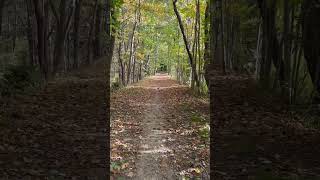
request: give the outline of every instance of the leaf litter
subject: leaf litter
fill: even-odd
[[[120,167],[123,162],[126,162],[126,168],[122,169],[113,169],[113,180],[121,177],[128,179],[171,179],[194,178],[209,179],[209,138],[202,138],[198,132],[208,123],[209,113],[208,101],[194,97],[192,91],[187,87],[179,84],[175,81],[164,75],[157,76],[148,78],[127,88],[122,89],[112,95],[112,100],[111,104],[112,108],[111,129],[111,146],[112,144],[111,155],[112,163],[117,163]],[[192,116],[196,112],[202,118],[204,122],[192,122]],[[128,145],[124,147],[118,144],[119,141]],[[122,162],[116,157],[121,156]]]

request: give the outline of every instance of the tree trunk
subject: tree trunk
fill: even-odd
[[[320,38],[320,2],[316,0],[305,0],[303,6],[302,13],[303,11],[303,29],[302,27],[303,35],[303,39],[304,55],[308,65],[309,73],[310,75],[315,88],[320,95],[320,44],[319,46]]]
[[[291,11],[289,3],[290,3],[289,0],[284,0],[284,17],[283,30],[284,28],[283,35],[283,55],[285,67],[284,68],[284,79],[286,84],[283,88],[284,90],[285,96],[287,96],[289,101],[291,99],[290,96],[289,87],[291,87],[290,82],[291,82],[290,73],[291,75],[290,69],[291,71],[291,65],[290,46],[291,48],[290,39],[290,11]]]
[[[70,21],[73,14],[73,7],[72,9],[67,11],[67,6],[70,1],[66,0],[60,2],[58,10],[56,8],[52,0],[50,0],[50,6],[52,10],[57,23],[56,28],[56,34],[54,48],[53,69],[53,73],[54,75],[63,68],[62,66],[65,61],[65,49],[64,44],[65,46],[65,40],[68,33]]]
[[[2,19],[3,15],[3,10],[5,5],[5,1],[7,0],[0,0],[0,37],[2,34],[2,20],[3,18]]]
[[[190,50],[189,45],[185,32],[183,24],[179,11],[178,11],[176,3],[177,3],[177,0],[173,0],[173,3],[174,11],[178,20],[179,25],[183,38],[186,50],[188,55],[189,61],[190,67],[191,65],[192,70],[195,81],[198,83],[198,75],[196,71],[196,68],[192,54]]]
[[[94,47],[93,45],[94,49],[94,58],[99,58],[101,55],[101,44],[100,40],[101,36],[100,38],[101,30],[101,16],[102,10],[103,10],[101,5],[99,4],[98,4],[96,12],[95,27],[95,32]]]
[[[276,66],[277,74],[276,81],[278,77],[281,83],[284,78],[284,64],[281,58],[281,52],[279,43],[277,38],[276,29],[275,19],[276,11],[276,1],[274,0],[268,2],[265,0],[259,0],[258,3],[261,12],[263,28],[262,48],[261,68],[260,75],[260,81],[265,88],[270,87],[270,82],[271,62]]]
[[[29,57],[29,64],[31,65],[35,65],[35,61],[34,54],[35,50],[34,45],[34,38],[35,40],[33,33],[33,25],[32,6],[32,1],[30,0],[25,0],[27,12],[27,37],[28,41]]]
[[[79,39],[80,37],[79,32],[80,18],[81,6],[82,0],[76,0],[76,5],[75,9],[74,22],[73,29],[74,27],[74,38],[73,47],[74,45],[73,54],[73,59],[74,57],[73,63],[73,67],[74,69],[78,67],[79,65]]]
[[[48,16],[46,16],[46,11],[47,13],[49,9],[48,6],[48,0],[42,0],[44,1],[37,0],[33,0],[34,4],[35,13],[37,21],[37,25],[38,45],[38,59],[41,71],[44,76],[44,77],[47,81],[49,75],[48,46],[48,42],[47,37],[48,29],[47,24],[48,20]]]
[[[219,0],[220,19],[220,29],[221,43],[220,41],[221,45],[220,44],[221,52],[221,60],[222,72],[225,73],[226,73],[226,69],[225,54],[225,50],[224,33],[224,20],[223,5],[223,1],[221,0]]]
[[[105,17],[105,31],[107,38],[106,61],[106,89],[106,108],[105,106],[106,112],[106,126],[110,132],[110,121],[108,120],[110,117],[110,72],[112,60],[114,41],[115,39],[111,32],[112,32],[111,27],[111,17],[113,17],[113,13],[112,9],[113,7],[112,0],[105,0],[105,5],[104,9]],[[106,171],[108,172],[110,168],[110,163],[106,163]],[[110,142],[109,142],[104,145],[106,145],[105,149],[109,149],[110,147]],[[110,133],[105,133],[107,134],[105,139],[110,140]],[[104,162],[110,162],[110,156],[106,156],[109,158],[104,160],[106,161]],[[109,176],[109,175],[110,174],[106,175]]]
[[[137,24],[136,19],[135,21],[132,32],[130,43],[130,51],[129,60],[127,72],[127,85],[130,84],[131,80],[131,68],[133,57],[134,50],[135,32]]]
[[[123,41],[119,42],[118,53],[118,57],[120,69],[119,68],[120,74],[121,83],[124,87],[126,85],[125,76],[125,70],[123,60],[121,54],[122,46],[123,42],[121,42]]]
[[[95,52],[93,45],[92,47],[93,43],[93,36],[94,24],[96,16],[95,16],[98,6],[98,2],[99,4],[98,0],[95,0],[94,8],[92,12],[92,18],[90,22],[89,32],[88,36],[87,51],[87,60],[86,64],[88,65],[91,64],[92,60],[92,53],[90,52]]]
[[[209,87],[209,80],[210,62],[210,28],[210,15],[209,11],[210,3],[208,0],[205,12],[204,33],[205,42],[204,43],[204,69],[205,73],[204,75],[206,82],[206,83]]]

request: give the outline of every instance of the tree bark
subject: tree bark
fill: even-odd
[[[315,88],[320,95],[320,43],[319,45],[320,39],[320,2],[316,0],[305,0],[303,4],[302,10],[303,14],[303,24],[302,28],[303,34],[303,41],[304,55],[308,65],[309,73],[310,75]]]
[[[100,38],[101,30],[101,20],[102,6],[99,4],[98,4],[96,12],[95,27],[95,31],[94,48],[94,58],[99,58],[101,55],[101,44],[100,40],[101,36]]]
[[[178,11],[176,3],[177,3],[177,0],[173,0],[173,3],[174,11],[178,20],[179,25],[181,33],[182,33],[183,38],[186,50],[188,55],[189,61],[190,66],[191,66],[195,81],[196,81],[197,84],[198,82],[198,75],[196,71],[196,68],[192,54],[190,50],[189,45],[185,32],[183,24],[179,11]]]
[[[123,42],[121,42],[123,41],[119,42],[118,53],[119,64],[120,68],[120,73],[121,83],[124,87],[126,85],[125,76],[125,69],[123,61],[121,54],[122,46]]]
[[[98,2],[99,4],[98,0],[95,0],[94,5],[94,7],[92,11],[92,19],[90,20],[90,24],[88,37],[87,50],[87,59],[86,63],[87,65],[91,64],[92,60],[92,52],[94,52],[95,51],[93,45],[92,47],[93,43],[93,35],[94,25],[96,17],[95,15],[98,7]]]
[[[61,1],[60,2],[58,10],[56,8],[52,0],[50,0],[50,6],[56,20],[57,25],[56,26],[56,34],[54,46],[53,70],[53,72],[54,76],[56,73],[62,69],[62,62],[65,62],[65,57],[64,59],[65,53],[65,46],[64,48],[66,36],[68,32],[71,19],[71,18],[73,14],[73,6],[70,11],[69,9],[67,12],[67,6],[70,1],[69,0],[65,0]]]
[[[76,5],[75,9],[74,22],[73,26],[74,30],[74,34],[73,47],[74,45],[73,54],[73,59],[74,57],[73,63],[73,67],[74,69],[78,67],[79,65],[79,43],[80,33],[79,35],[80,18],[81,6],[82,0],[76,0]]]
[[[286,96],[287,96],[289,103],[291,98],[290,99],[291,94],[290,90],[291,84],[291,71],[291,55],[290,50],[291,46],[290,41],[290,34],[291,36],[290,29],[290,13],[291,9],[289,0],[284,0],[284,15],[283,30],[284,28],[283,35],[283,55],[285,67],[284,68],[284,80],[286,84],[283,88],[285,95]]]
[[[262,28],[263,35],[262,38],[262,56],[261,60],[260,81],[265,88],[270,87],[270,77],[271,67],[272,61],[275,66],[277,71],[277,77],[280,81],[284,81],[284,64],[282,59],[281,50],[277,37],[276,30],[275,18],[276,12],[276,1],[274,0],[268,2],[265,0],[258,0],[258,3],[261,14],[263,27]]]
[[[2,19],[3,15],[3,10],[5,5],[5,1],[7,0],[0,0],[0,37],[2,34],[2,20],[3,18]]]
[[[33,33],[33,26],[32,5],[32,1],[30,0],[25,0],[27,12],[27,37],[28,41],[29,57],[29,64],[31,65],[35,65],[35,61],[34,54],[35,50],[34,45],[34,38],[35,40]]]
[[[135,21],[132,32],[130,43],[130,51],[129,60],[127,72],[127,84],[130,84],[131,80],[131,68],[133,57],[134,45],[135,37],[134,39],[137,23],[136,19]]]
[[[48,12],[49,7],[48,9],[49,3],[48,5],[48,0],[33,0],[36,18],[37,20],[37,26],[38,46],[38,59],[41,71],[47,81],[48,77],[49,79],[49,67],[48,48],[48,42],[47,37],[48,29],[47,24],[48,20],[48,16],[46,16],[46,12]]]

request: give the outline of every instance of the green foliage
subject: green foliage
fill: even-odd
[[[207,125],[205,126],[198,131],[200,132],[198,132],[200,136],[203,140],[207,140],[210,136],[210,130],[209,125]]]
[[[210,136],[210,127],[206,119],[202,117],[199,113],[193,113],[191,116],[191,121],[196,124],[202,126],[198,131],[198,135],[200,136],[202,140],[207,140]]]
[[[120,89],[121,85],[119,81],[119,80],[112,82],[111,85],[111,90],[114,91]]]
[[[41,82],[41,77],[39,72],[36,68],[32,66],[20,65],[9,65],[6,70],[2,76],[0,80],[0,87],[1,95],[4,96],[9,96],[18,93],[22,93],[26,91],[27,89],[38,86]]]
[[[111,163],[110,167],[111,171],[117,171],[121,170],[121,165],[119,163],[115,162],[111,162]]]
[[[206,122],[206,121],[201,115],[197,113],[193,113],[191,117],[191,121],[195,123],[199,123],[202,124]]]

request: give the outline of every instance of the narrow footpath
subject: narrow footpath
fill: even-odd
[[[140,180],[179,179],[188,177],[205,179],[209,179],[209,132],[208,125],[209,111],[207,99],[196,98],[192,93],[188,87],[179,84],[166,75],[158,74],[131,86],[118,91],[112,95],[111,124],[112,127],[111,140],[112,145],[111,164],[113,179],[123,178]]]

